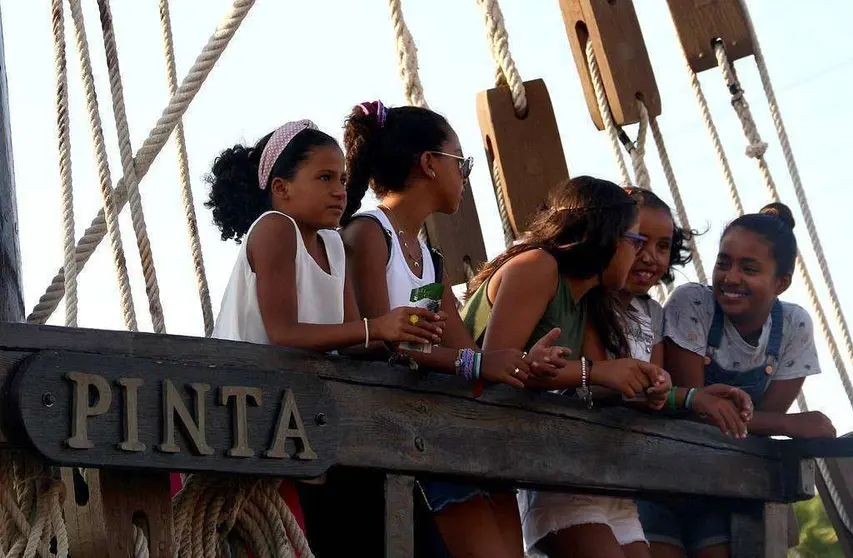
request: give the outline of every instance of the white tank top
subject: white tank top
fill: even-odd
[[[386,279],[390,309],[411,305],[410,298],[411,290],[436,282],[434,265],[429,249],[424,241],[419,239],[422,256],[422,264],[423,268],[422,277],[418,278],[412,271],[408,264],[398,236],[386,214],[380,208],[369,211],[362,212],[357,215],[368,215],[378,220],[385,231],[390,232],[391,252],[386,267]]]
[[[297,295],[298,319],[299,323],[326,324],[343,324],[344,308],[345,255],[341,236],[334,230],[319,230],[328,259],[331,273],[326,273],[306,250],[302,236],[294,220],[288,215],[275,211],[268,211],[256,219],[245,236],[223,298],[212,336],[218,338],[264,344],[270,344],[263,322],[257,297],[256,276],[249,263],[247,255],[248,240],[256,224],[269,215],[278,214],[287,217],[296,229],[295,275]]]

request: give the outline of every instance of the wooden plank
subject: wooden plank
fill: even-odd
[[[69,538],[69,551],[72,556],[84,556],[94,558],[109,558],[106,524],[102,503],[99,471],[94,469],[82,470],[75,468],[61,468],[62,481],[66,487],[66,497],[64,501],[64,512]]]
[[[439,249],[444,257],[444,267],[453,285],[466,283],[468,279],[467,269],[477,270],[487,259],[483,235],[472,191],[469,184],[464,190],[461,204],[457,212],[453,215],[436,214],[427,219],[426,226],[430,245]]]
[[[150,558],[171,558],[175,555],[173,551],[172,516],[169,477],[169,473],[158,472],[152,473],[133,472],[105,469],[100,472],[104,513],[110,525],[110,535],[108,539],[109,558],[122,558],[133,555],[134,543],[134,525],[140,526],[147,540]]]
[[[478,93],[477,100],[478,118],[485,148],[489,168],[496,161],[509,219],[516,236],[527,229],[530,219],[542,206],[550,189],[569,176],[561,140],[550,97],[544,80],[538,79],[524,83],[528,107],[527,113],[523,119],[516,116],[508,87],[501,87]]]
[[[0,16],[0,321],[19,322],[24,321],[24,311],[20,248],[18,233],[18,223],[12,143],[10,125],[9,99],[4,47],[2,36],[2,16]]]
[[[755,509],[743,509],[732,514],[732,531],[731,558],[787,558],[787,532],[788,514],[786,505],[778,503],[768,503],[761,506],[750,506]]]
[[[414,477],[399,475],[387,475],[385,483],[385,558],[412,558],[414,554],[414,505],[413,501]]]
[[[224,369],[278,370],[295,369],[327,379],[367,385],[395,387],[419,393],[438,393],[474,400],[470,384],[461,379],[441,374],[425,374],[371,362],[329,357],[272,346],[184,336],[68,328],[27,324],[0,324],[0,355],[24,355],[30,352],[48,350],[131,357],[206,367],[212,373],[225,374]],[[712,447],[778,459],[780,454],[779,446],[785,442],[754,437],[739,441],[724,437],[711,427],[689,421],[677,420],[637,413],[624,408],[601,409],[591,413],[564,397],[527,391],[521,392],[507,386],[488,386],[477,402],[499,406],[515,407],[637,432],[657,435]],[[0,384],[4,381],[8,369],[0,369]],[[801,478],[800,471],[794,471],[795,478]]]
[[[642,97],[651,117],[661,115],[661,101],[653,71],[633,3],[629,0],[559,0],[566,30],[591,117],[598,130],[604,129],[588,68],[585,47],[587,38],[592,42],[601,73],[606,93],[616,125],[625,125],[639,122],[640,114],[637,104],[638,95]]]
[[[342,465],[366,467],[406,474],[428,472],[434,475],[461,478],[487,475],[507,482],[559,488],[582,487],[613,494],[637,490],[789,501],[810,497],[811,471],[781,452],[779,441],[751,437],[743,441],[729,440],[707,425],[649,416],[622,408],[589,411],[572,399],[491,385],[476,402],[470,385],[460,379],[437,374],[416,374],[378,363],[328,358],[273,347],[213,340],[0,323],[0,352],[62,352],[53,369],[60,378],[72,367],[80,371],[77,360],[86,356],[96,367],[87,371],[116,378],[116,370],[151,370],[185,379],[191,371],[200,382],[212,377],[233,379],[236,385],[255,386],[255,378],[276,377],[280,389],[293,374],[313,378],[322,384],[322,392],[333,402],[339,416],[341,447],[330,460]],[[674,455],[696,455],[695,482],[682,483],[683,471]],[[220,455],[231,447],[231,439],[220,438],[213,446],[220,452],[216,459],[229,461],[229,471],[245,460]],[[110,445],[121,441],[123,424],[120,417],[108,419]],[[208,428],[218,421],[230,428],[229,409],[218,409],[216,417],[207,417]],[[148,446],[158,444],[157,426],[140,425],[140,433],[146,428],[155,431],[139,439]],[[68,452],[55,447],[70,436],[70,432],[57,432],[49,451]],[[161,457],[161,466],[169,470],[182,469],[169,457]],[[190,448],[185,432],[176,432],[178,446]],[[119,415],[123,400],[116,394],[111,412]],[[102,415],[91,418],[90,432],[96,434]],[[128,462],[131,467],[154,467],[146,455],[145,463]],[[33,400],[43,407],[42,392],[34,390]],[[470,446],[470,439],[484,440],[476,452]],[[299,475],[277,467],[271,474]],[[719,471],[744,471],[736,479]],[[628,469],[619,464],[629,461],[637,465]],[[39,408],[38,418],[44,423],[44,409]],[[248,438],[257,439],[250,426]]]
[[[752,38],[749,33],[745,15],[739,0],[667,0],[674,24],[689,65],[696,72],[701,72],[718,66],[712,43],[716,40],[721,40],[726,48],[727,55],[730,61],[749,56],[754,54]]]
[[[239,474],[272,474],[297,478],[314,478],[325,472],[333,460],[341,434],[336,409],[318,377],[288,369],[267,372],[229,370],[229,375],[212,375],[208,367],[173,365],[146,359],[71,353],[43,352],[28,358],[16,373],[8,393],[22,423],[15,429],[44,457],[59,464],[89,467],[137,467],[144,462],[146,467],[172,471],[216,471]]]

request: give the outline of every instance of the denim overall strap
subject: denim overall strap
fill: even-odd
[[[721,342],[723,310],[715,304],[715,315],[708,337],[709,358],[705,367],[705,384],[722,383],[741,388],[749,394],[756,406],[760,403],[764,393],[771,380],[771,375],[773,371],[781,349],[783,322],[784,317],[781,303],[777,299],[771,311],[771,329],[766,350],[764,363],[751,369],[743,371],[736,371],[724,369],[714,360],[712,348],[717,349]]]
[[[774,359],[778,359],[781,349],[783,333],[783,324],[784,314],[782,304],[777,298],[771,311],[771,329],[768,341],[768,346],[766,351],[766,355]]]
[[[714,307],[714,312],[711,325],[707,337],[707,346],[710,348],[719,348],[721,342],[724,329],[724,313],[719,304],[715,300]]]

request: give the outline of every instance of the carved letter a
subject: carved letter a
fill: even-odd
[[[294,457],[301,460],[314,460],[318,458],[317,454],[312,449],[306,433],[303,422],[291,390],[287,388],[282,398],[281,408],[273,438],[273,445],[265,453],[265,457],[282,459],[289,457],[285,451],[285,443],[288,438],[294,439],[297,451]]]

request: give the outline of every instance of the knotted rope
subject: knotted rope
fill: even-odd
[[[181,189],[181,194],[197,285],[201,306],[205,336],[209,337],[213,333],[214,322],[209,289],[204,264],[192,192],[186,143],[182,121],[178,119],[175,131],[175,141],[178,155]],[[176,66],[172,32],[168,0],[160,0],[159,8],[170,96],[174,96],[178,88]]]
[[[174,535],[178,558],[223,558],[237,554],[248,548],[259,558],[314,558],[306,539],[296,520],[277,491],[278,481],[263,479],[242,479],[213,475],[188,475],[182,490],[173,499]]]
[[[68,558],[69,541],[62,513],[62,502],[64,498],[64,485],[58,480],[53,478],[49,467],[20,454],[7,453],[0,461],[0,551],[6,558],[33,558],[37,556],[44,558]],[[55,538],[56,554],[51,553],[50,547]]]
[[[105,216],[106,231],[109,235],[119,286],[122,314],[126,328],[131,331],[137,331],[137,324],[130,284],[118,220],[118,211],[113,194],[112,182],[101,121],[98,110],[98,103],[81,5],[79,0],[69,0],[70,12],[74,24],[77,48],[81,66],[81,70],[91,131],[93,139],[100,182],[100,188]]]
[[[172,97],[159,120],[135,155],[134,161],[137,178],[141,180],[150,168],[151,164],[166,142],[179,121],[253,5],[255,0],[236,0],[224,20],[216,30],[206,45],[176,92]],[[94,251],[107,232],[107,225],[103,208],[89,226],[77,244],[75,255],[78,271],[83,268]],[[46,322],[64,295],[64,270],[60,269],[48,288],[28,318],[28,322],[42,324]],[[118,182],[110,198],[119,211],[127,200],[126,187],[123,179]]]
[[[842,333],[848,358],[853,363],[853,340],[843,311],[840,302],[823,248],[806,195],[778,103],[776,99],[766,62],[748,9],[744,0],[739,0],[753,44],[754,57],[769,109],[789,172],[797,199],[803,215],[807,231],[818,261],[820,270],[828,291],[834,315]]]
[[[123,169],[126,183],[132,222],[141,263],[153,328],[156,333],[166,333],[158,282],[139,189],[139,181],[136,173],[129,133],[120,68],[109,0],[98,0],[99,10],[113,105],[113,109]],[[79,4],[79,0],[71,0],[72,4]]]

